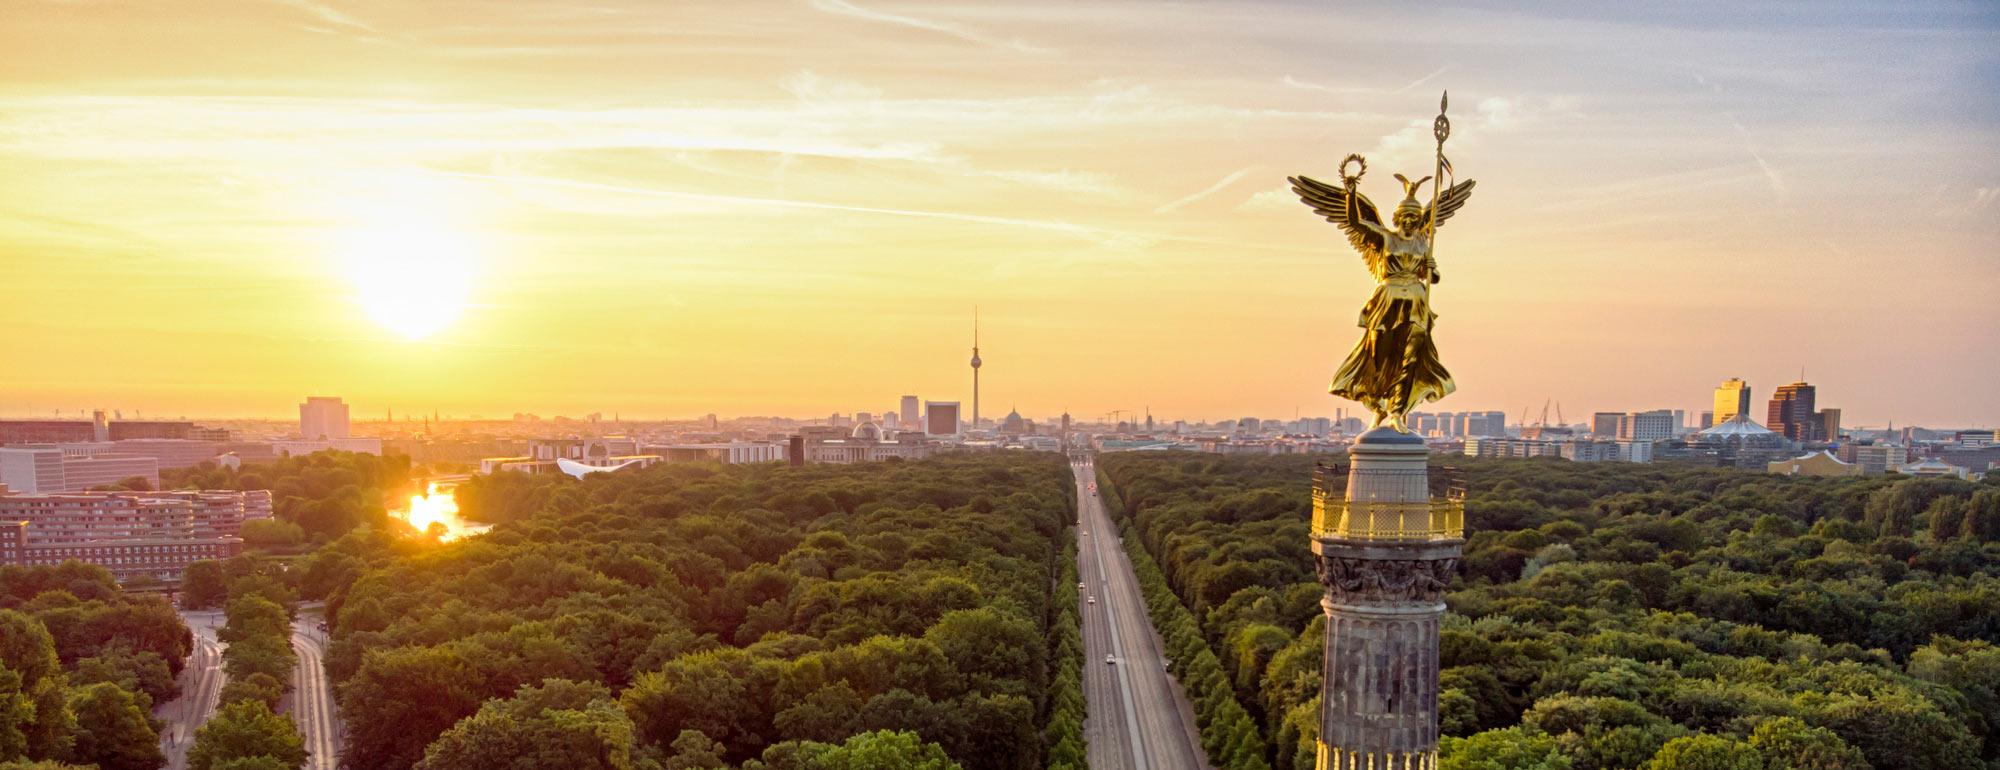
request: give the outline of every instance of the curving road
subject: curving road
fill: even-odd
[[[293,690],[283,704],[299,730],[309,754],[304,770],[335,770],[339,767],[338,754],[343,729],[323,665],[325,636],[318,628],[320,616],[301,612],[293,623],[292,645],[298,657],[292,684]]]
[[[160,745],[167,758],[166,770],[183,770],[186,766],[186,753],[193,743],[194,731],[211,716],[219,704],[219,696],[226,679],[221,654],[226,645],[218,640],[217,633],[224,621],[221,611],[183,611],[182,616],[194,637],[193,649],[179,676],[181,697],[154,706],[153,715],[161,721]]]
[[[1072,463],[1079,491],[1079,576],[1085,587],[1080,591],[1085,657],[1083,688],[1088,708],[1085,729],[1088,766],[1094,770],[1209,770],[1191,706],[1181,686],[1168,674],[1159,639],[1149,620],[1137,579],[1119,541],[1118,533],[1096,492],[1094,465],[1085,457]],[[1116,663],[1104,663],[1107,655]]]

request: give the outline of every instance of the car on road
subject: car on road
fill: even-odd
[[[1086,603],[1095,605],[1096,601],[1094,596],[1089,596]]]
[[[1105,660],[1106,664],[1115,664],[1115,659],[1113,655],[1107,654]]]
[[[1080,581],[1077,585],[1079,590],[1086,588],[1086,583]]]

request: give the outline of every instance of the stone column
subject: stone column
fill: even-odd
[[[1323,467],[1315,474],[1313,548],[1327,616],[1318,761],[1319,770],[1433,770],[1437,764],[1439,624],[1444,611],[1443,594],[1455,573],[1462,546],[1462,494],[1435,495],[1427,469],[1428,449],[1419,437],[1379,429],[1363,435],[1349,450],[1350,469]]]

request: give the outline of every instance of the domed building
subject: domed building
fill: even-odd
[[[851,439],[864,442],[878,442],[884,440],[884,432],[874,421],[867,421],[856,426],[850,434]]]
[[[1003,420],[999,430],[1001,434],[1013,436],[1025,435],[1031,431],[1031,425],[1015,409],[1011,409]]]
[[[1688,437],[1655,454],[1655,460],[1685,462],[1704,465],[1766,469],[1770,463],[1789,459],[1796,446],[1789,440],[1740,413],[1719,424]]]

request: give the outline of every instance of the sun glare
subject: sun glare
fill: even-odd
[[[392,516],[401,519],[419,532],[430,532],[434,526],[439,529],[439,541],[450,541],[466,535],[483,533],[488,527],[484,525],[473,524],[461,518],[455,496],[451,490],[441,490],[437,483],[430,483],[423,494],[411,495],[407,508],[391,512]]]
[[[471,240],[463,233],[441,223],[418,216],[407,215],[365,223],[347,234],[341,253],[355,287],[357,302],[370,318],[388,330],[408,340],[424,339],[442,330],[459,317],[467,306],[475,252]]]

